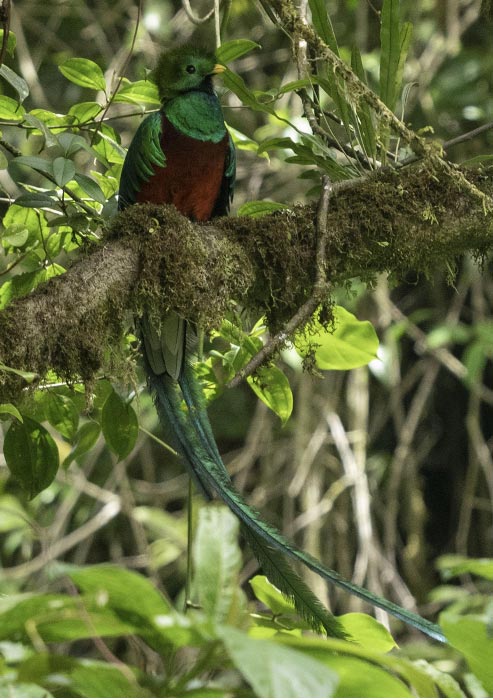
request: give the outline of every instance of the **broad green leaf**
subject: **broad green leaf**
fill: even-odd
[[[485,558],[477,559],[465,557],[458,555],[451,554],[442,556],[437,560],[436,565],[441,572],[442,576],[445,580],[465,574],[469,574],[481,577],[489,580],[493,580],[493,559],[489,559]]]
[[[363,693],[366,698],[391,698],[414,697],[409,688],[389,671],[363,660],[348,656],[339,656],[335,654],[331,657],[326,657],[326,666],[336,673],[339,678],[337,689],[333,697],[341,697],[345,698],[360,697]]]
[[[103,434],[108,445],[120,460],[126,457],[134,447],[138,436],[138,422],[137,417],[133,408],[129,402],[125,402],[114,390],[107,398],[102,410],[101,422]]]
[[[30,527],[30,521],[29,517],[20,503],[17,498],[9,494],[0,495],[0,533],[5,533],[14,530],[28,530]]]
[[[47,390],[43,396],[43,404],[47,420],[55,428],[65,437],[70,440],[73,439],[77,429],[79,418],[79,412],[75,404],[69,397]]]
[[[4,95],[0,95],[0,120],[4,120],[10,122],[19,122],[23,120],[25,113],[24,107],[11,98]]]
[[[91,660],[87,660],[69,674],[71,689],[76,692],[78,696],[86,698],[127,698],[150,697],[151,693],[138,685],[137,681],[133,682],[117,668],[108,664]]]
[[[50,192],[27,192],[18,196],[15,200],[16,205],[28,208],[38,209],[56,209],[60,211],[58,200],[57,200],[54,192],[52,197],[50,196]]]
[[[170,606],[160,593],[147,578],[135,572],[113,565],[102,565],[87,566],[71,572],[69,576],[82,592],[100,597],[105,600],[105,604],[127,622],[140,626],[151,623],[156,615],[164,615],[170,612]]]
[[[2,236],[2,245],[7,248],[21,248],[28,242],[30,235],[29,229],[21,224],[13,224],[7,228]]]
[[[50,698],[54,696],[49,691],[34,683],[19,682],[16,680],[10,680],[7,678],[0,678],[0,697],[11,698]]]
[[[85,150],[93,155],[90,146],[83,137],[77,134],[65,131],[57,135],[57,141],[64,152],[64,156],[67,158],[81,150]]]
[[[259,368],[256,374],[247,378],[248,383],[255,393],[272,411],[278,415],[284,425],[290,417],[293,407],[293,396],[289,382],[285,374],[278,368],[274,366],[264,366]]]
[[[103,608],[97,600],[91,599],[81,600],[74,596],[50,594],[19,594],[0,599],[0,639],[29,637],[26,631],[34,627],[39,638],[47,642],[61,642],[92,638],[96,636],[116,636],[136,633],[136,628],[127,622],[123,622],[112,610]]]
[[[23,419],[19,411],[13,404],[9,403],[0,404],[0,414],[7,414],[13,416],[22,423]],[[3,367],[5,366],[0,366]]]
[[[19,156],[15,158],[10,162],[19,165],[23,165],[31,168],[46,175],[53,176],[53,162],[44,158],[36,156]]]
[[[70,107],[68,114],[75,119],[75,124],[84,124],[93,121],[95,118],[103,109],[102,105],[96,102],[90,101],[88,102],[84,102],[78,103]]]
[[[493,638],[490,627],[491,622],[486,615],[466,615],[462,616],[446,611],[440,615],[440,624],[450,645],[462,653],[465,658],[471,670],[480,681],[488,693],[493,694]]]
[[[27,494],[32,498],[50,485],[57,473],[59,464],[59,457],[57,445],[46,429],[40,424],[25,416],[22,424],[16,421],[12,423],[5,436],[4,451],[6,461],[13,478],[18,481]]]
[[[56,137],[52,131],[50,126],[46,123],[46,121],[38,117],[34,112],[40,112],[44,114],[45,110],[33,110],[25,115],[25,123],[33,128],[30,132],[31,135],[36,135],[41,134],[44,138],[46,147],[51,147],[57,144]],[[59,119],[56,114],[50,113],[48,114],[52,114],[55,120]]]
[[[224,43],[216,49],[216,57],[219,62],[226,64],[252,51],[253,50],[262,47],[257,43],[248,39],[236,39]]]
[[[13,373],[19,376],[23,379],[28,383],[30,383],[38,377],[37,373],[25,371],[14,368],[9,367],[0,362],[0,370],[3,371]],[[5,283],[0,289],[0,309],[7,305],[3,303],[1,291],[5,285],[10,283]]]
[[[311,658],[325,664],[330,665],[334,657],[334,653],[362,659],[378,665],[385,669],[390,669],[393,673],[397,674],[407,683],[413,687],[418,697],[432,698],[437,696],[437,689],[431,678],[410,661],[404,658],[377,652],[370,648],[347,641],[337,640],[332,638],[296,637],[292,635],[284,635],[278,640],[285,645],[303,651]]]
[[[80,86],[104,91],[106,90],[106,82],[101,68],[94,62],[85,58],[71,58],[59,65],[60,72],[70,81]]]
[[[257,599],[263,603],[271,610],[274,615],[288,614],[292,615],[297,613],[293,603],[287,600],[277,588],[263,575],[258,575],[249,581]]]
[[[67,467],[73,461],[90,451],[97,441],[101,433],[101,428],[99,424],[94,421],[89,421],[81,426],[75,436],[73,442],[73,447],[71,451],[64,461],[64,466]]]
[[[97,182],[92,178],[83,174],[76,173],[74,178],[78,185],[95,201],[101,204],[105,204],[107,199],[101,188]]]
[[[131,83],[123,83],[116,94],[113,98],[113,102],[120,103],[141,104],[160,105],[160,100],[156,84],[150,80],[141,80]]]
[[[222,505],[210,505],[201,508],[198,515],[198,524],[194,539],[193,551],[194,559],[194,587],[193,599],[198,602],[205,613],[217,622],[225,622],[231,610],[239,589],[239,574],[242,564],[241,551],[238,544],[239,524],[237,519],[228,508]]]
[[[9,162],[6,156],[3,152],[0,152],[0,170],[4,170],[8,168]]]
[[[75,172],[75,167],[73,161],[67,158],[61,157],[57,157],[53,162],[53,172],[56,183],[61,187],[64,187],[68,182],[74,178]]]
[[[422,659],[418,659],[420,660],[414,661],[414,665],[428,675],[436,684],[444,697],[455,698],[466,697],[459,684],[451,675],[440,670],[430,663]]]
[[[257,201],[253,201],[247,202],[240,206],[237,213],[238,216],[244,216],[257,217],[272,213],[276,211],[289,209],[289,206],[276,202],[264,200]]]
[[[298,651],[271,641],[250,638],[247,634],[231,627],[221,627],[219,632],[227,652],[235,666],[252,687],[257,697],[282,698],[332,698],[338,683],[338,676],[323,664]]]
[[[355,316],[342,307],[336,306],[334,310],[334,320],[335,328],[333,333],[325,330],[319,325],[320,330],[303,337],[301,335],[297,338],[296,346],[303,356],[309,348],[310,344],[318,345],[315,350],[315,356],[317,367],[321,369],[346,370],[366,365],[376,357],[379,341],[371,322],[357,320]]]
[[[366,614],[360,613],[348,613],[337,618],[343,625],[352,640],[359,644],[376,652],[385,653],[398,646],[389,631],[380,623],[374,618]]]
[[[0,67],[0,76],[6,80],[16,91],[19,97],[19,102],[22,103],[26,98],[29,94],[29,88],[27,82],[10,68],[7,65],[3,64]]]

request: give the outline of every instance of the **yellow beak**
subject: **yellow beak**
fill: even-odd
[[[225,66],[221,64],[215,64],[211,73],[213,75],[220,74],[226,71],[227,70]]]

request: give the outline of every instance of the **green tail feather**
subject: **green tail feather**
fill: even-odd
[[[188,416],[183,412],[177,384],[168,378],[158,377],[151,372],[148,373],[150,384],[155,393],[158,407],[172,426],[194,477],[204,494],[208,497],[214,492],[228,505],[241,521],[245,534],[266,574],[281,591],[293,601],[299,613],[316,628],[324,627],[331,636],[341,636],[341,627],[334,616],[327,611],[285,560],[286,556],[300,561],[327,581],[344,589],[439,641],[447,641],[439,626],[349,581],[335,571],[326,567],[317,560],[291,544],[274,528],[263,521],[253,508],[248,505],[233,487],[228,473],[219,455],[201,396],[191,369],[187,367],[180,378],[180,386],[189,410]]]

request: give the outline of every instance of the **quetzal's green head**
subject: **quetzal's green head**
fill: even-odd
[[[159,57],[157,65],[152,74],[152,78],[156,82],[161,101],[170,99],[184,93],[197,90],[212,90],[211,79],[213,75],[223,72],[225,67],[217,63],[214,53],[189,45],[184,46],[163,52]]]

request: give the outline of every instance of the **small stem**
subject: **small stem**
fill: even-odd
[[[187,515],[187,565],[185,589],[185,593],[184,612],[186,613],[189,608],[196,607],[191,600],[192,573],[193,561],[192,553],[193,541],[193,483],[191,477],[189,477],[188,482]]]

